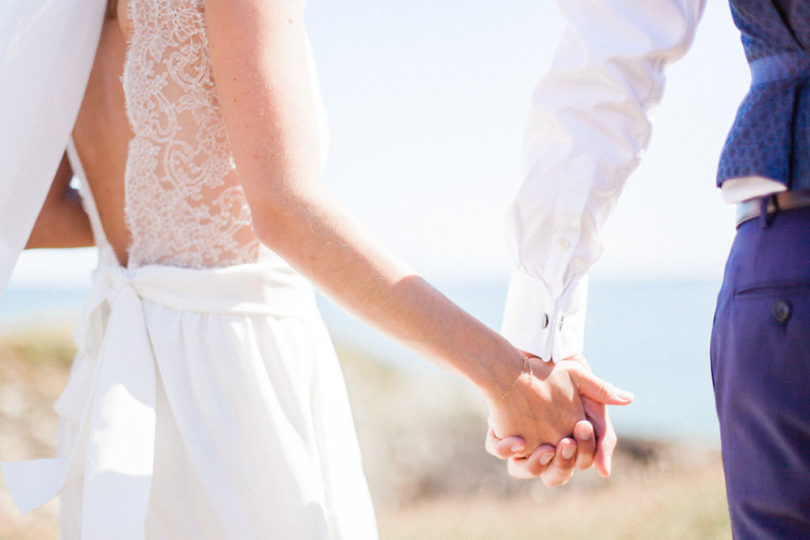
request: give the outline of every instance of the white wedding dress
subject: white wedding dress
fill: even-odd
[[[125,214],[131,237],[127,266],[122,268],[108,243],[76,149],[67,149],[81,186],[100,253],[100,264],[76,334],[78,353],[67,386],[55,406],[61,418],[58,459],[2,464],[4,479],[23,512],[61,495],[60,531],[65,539],[376,539],[376,527],[340,369],[308,282],[256,239],[246,198],[239,184],[210,69],[202,0],[130,0],[129,16],[132,27],[122,81],[134,139],[130,142],[125,179]]]

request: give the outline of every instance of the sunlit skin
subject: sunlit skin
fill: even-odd
[[[37,220],[26,245],[27,249],[35,248],[84,247],[92,246],[94,241],[88,217],[83,209],[78,192],[70,187],[73,172],[66,156],[63,157],[42,207]]]
[[[631,398],[593,375],[584,362],[569,360],[553,364],[531,359],[533,377],[524,371],[523,354],[496,333],[461,310],[394,256],[322,187],[318,128],[307,64],[307,42],[302,0],[205,0],[205,13],[213,73],[239,176],[253,214],[255,230],[260,240],[350,311],[428,359],[464,376],[479,389],[489,409],[491,430],[486,445],[490,453],[509,460],[509,473],[518,477],[540,476],[548,486],[560,485],[570,478],[575,467],[586,468],[594,464],[606,476],[615,439],[603,404],[628,404]],[[124,175],[128,143],[132,134],[127,120],[121,83],[128,28],[124,3],[117,7],[117,16],[105,22],[89,85],[72,135],[95,199],[105,233],[121,264],[126,264],[129,239],[124,217]],[[83,225],[72,241],[86,246],[88,226]],[[40,216],[39,229],[52,222]]]

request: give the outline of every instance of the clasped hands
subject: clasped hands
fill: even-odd
[[[604,477],[610,476],[612,455],[617,441],[607,410],[607,405],[626,405],[632,401],[632,395],[615,387],[592,373],[584,357],[578,355],[556,363],[546,363],[536,357],[527,356],[530,368],[519,375],[513,387],[502,396],[489,402],[489,428],[485,444],[486,449],[490,454],[507,461],[509,474],[517,478],[533,478],[539,476],[546,486],[552,487],[564,484],[573,476],[575,468],[582,470],[593,466]]]

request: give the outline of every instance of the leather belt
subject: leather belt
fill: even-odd
[[[787,191],[764,197],[767,201],[765,210],[767,214],[771,214],[781,210],[786,210],[810,206],[810,190],[802,190],[800,191]],[[763,198],[755,198],[738,204],[736,226],[737,228],[745,222],[760,216],[762,212],[763,202]]]

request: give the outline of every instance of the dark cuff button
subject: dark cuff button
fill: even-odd
[[[549,325],[549,318],[548,314],[543,314],[543,319],[542,317],[541,325],[542,329],[546,329]]]
[[[787,322],[791,315],[791,305],[784,301],[777,301],[773,306],[772,313],[776,321],[782,324]]]

